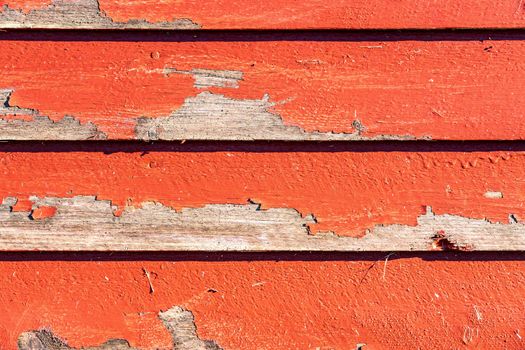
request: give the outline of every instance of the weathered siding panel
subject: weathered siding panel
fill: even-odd
[[[92,254],[53,254],[4,255],[0,267],[0,341],[4,350],[15,350],[18,337],[25,332],[46,328],[73,348],[96,346],[112,338],[126,339],[131,346],[143,350],[173,350],[172,336],[159,317],[159,313],[180,305],[193,314],[198,337],[203,340],[214,340],[222,349],[355,349],[357,344],[367,344],[366,349],[467,348],[465,347],[523,349],[524,320],[525,269],[521,254],[435,253],[412,257],[402,254],[264,254],[252,255],[226,254],[216,255],[203,253],[190,255],[149,253],[132,255],[107,254],[101,262]],[[149,273],[154,292],[152,294],[145,270]]]
[[[115,139],[166,140],[404,140],[410,139],[471,140],[525,139],[525,123],[519,122],[525,115],[525,41],[497,37],[493,40],[439,41],[280,41],[186,41],[178,42],[44,41],[0,40],[0,140],[74,140]]]
[[[120,153],[82,152],[0,153],[4,181],[0,185],[0,197],[4,199],[0,211],[0,250],[237,250],[241,251],[298,250],[350,251],[357,250],[525,250],[525,226],[520,222],[525,213],[522,203],[525,192],[525,153],[520,151],[472,152],[357,152],[339,151],[335,148],[322,152],[278,151],[164,151]]]
[[[262,2],[258,1],[222,0],[217,1],[171,0],[158,1],[153,0],[1,0],[0,5],[4,6],[0,15],[0,28],[53,28],[118,29],[308,29],[391,29],[418,28],[523,28],[525,24],[525,7],[522,1],[506,0],[403,0],[393,1],[371,0],[331,0],[327,1],[311,0],[297,1],[291,0]]]

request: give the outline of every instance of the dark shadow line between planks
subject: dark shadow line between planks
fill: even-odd
[[[313,262],[328,261],[377,261],[386,260],[409,259],[420,259],[424,261],[452,261],[469,262],[492,261],[525,261],[525,252],[465,252],[447,251],[425,252],[309,252],[288,252],[278,251],[256,252],[133,252],[68,252],[0,252],[0,262],[27,261],[109,261],[133,262],[138,261],[201,262],[222,262],[281,261]]]
[[[0,142],[0,152],[9,153],[54,153],[77,152],[90,152],[111,154],[116,153],[141,153],[145,154],[159,152],[236,152],[259,153],[300,152],[318,152],[325,153],[348,152],[364,153],[369,152],[402,152],[406,153],[417,152],[499,152],[503,151],[512,152],[525,152],[525,140],[507,141],[487,140],[489,141],[188,141],[184,142],[172,141],[143,142],[139,141],[8,141]]]
[[[122,42],[211,42],[216,41],[231,42],[302,41],[337,42],[353,42],[376,41],[385,42],[408,41],[448,41],[525,40],[525,28],[513,29],[454,29],[411,29],[395,30],[391,29],[341,30],[249,30],[150,30],[128,29],[130,30],[77,29],[0,29],[0,40],[21,41],[70,41],[74,42],[97,41]]]

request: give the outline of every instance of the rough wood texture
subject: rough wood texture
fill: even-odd
[[[484,349],[523,349],[525,272],[522,253],[431,253],[412,256],[405,254],[336,253],[196,254],[158,254],[149,252],[141,254],[45,254],[39,253],[1,254],[0,270],[0,318],[0,342],[3,350],[17,350],[17,340],[21,333],[44,328],[53,332],[71,347],[78,349],[102,344],[109,339],[126,339],[131,346],[142,350],[173,349],[173,337],[158,318],[158,312],[179,304],[192,312],[199,339],[214,339],[224,350],[355,349],[357,344],[368,344],[364,349],[458,349],[470,347]],[[155,291],[151,293],[145,270],[149,272]]]
[[[122,153],[106,154],[94,152],[36,153],[2,153],[0,157],[5,181],[0,184],[0,198],[4,199],[0,211],[0,250],[215,250],[258,251],[273,250],[374,251],[419,250],[525,250],[525,228],[520,221],[525,215],[521,202],[525,188],[525,152],[424,153],[404,152],[346,152],[333,149],[329,152],[242,152],[238,151]]]
[[[0,41],[0,87],[3,91],[0,140],[80,139],[205,140],[242,140],[265,139],[296,140],[359,140],[398,139],[478,140],[525,139],[525,123],[518,122],[525,114],[525,40],[505,40],[496,36],[495,40],[439,41],[314,41],[256,41],[108,42],[33,41],[15,40]]]
[[[223,0],[216,1],[138,0],[2,0],[3,14],[0,18],[0,28],[129,28],[192,29],[201,27],[207,29],[315,29],[332,28],[371,29],[384,28],[391,29],[414,28],[521,28],[525,26],[525,7],[521,1],[507,0],[405,0],[393,1],[371,0],[354,0],[350,2],[343,0],[320,1],[316,0],[295,1],[291,0],[259,2],[255,1]]]

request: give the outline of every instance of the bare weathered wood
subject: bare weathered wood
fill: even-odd
[[[316,222],[312,214],[304,217],[296,210],[288,208],[260,209],[257,204],[236,205],[226,204],[216,204],[176,211],[159,204],[143,203],[141,208],[126,208],[122,214],[116,217],[110,202],[97,200],[93,197],[53,198],[36,198],[32,199],[34,209],[30,212],[13,212],[17,199],[6,198],[0,208],[0,250],[71,250],[75,251],[118,250],[169,251],[176,250],[193,251],[409,251],[446,250],[486,251],[491,250],[525,250],[525,225],[517,222],[509,215],[509,223],[491,223],[485,220],[467,218],[454,215],[435,215],[429,206],[425,215],[418,216],[417,225],[378,225],[368,230],[363,237],[348,237],[338,236],[331,232],[311,234],[307,226]],[[40,208],[53,208],[49,215],[35,215]]]

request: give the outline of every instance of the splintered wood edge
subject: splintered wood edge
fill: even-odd
[[[509,215],[509,223],[492,223],[486,220],[469,218],[453,215],[435,215],[429,206],[425,214],[417,217],[417,225],[378,225],[366,231],[363,237],[338,236],[331,232],[311,234],[307,225],[315,223],[314,215],[304,216],[293,208],[279,208],[261,209],[257,204],[249,203],[244,205],[222,204],[213,204],[198,208],[188,208],[177,211],[158,203],[146,202],[140,208],[126,207],[120,215],[116,217],[112,203],[87,196],[78,196],[73,198],[32,197],[33,206],[31,211],[12,211],[17,199],[12,197],[5,198],[0,206],[0,250],[9,251],[39,250],[44,251],[263,251],[435,251],[448,250],[471,251],[525,251],[525,225],[518,222],[514,216]]]

